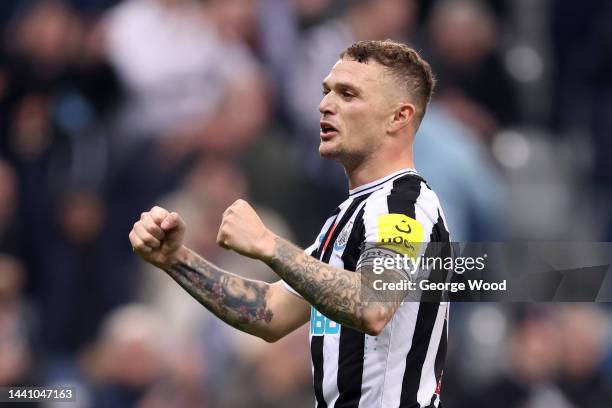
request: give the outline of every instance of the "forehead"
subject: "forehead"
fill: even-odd
[[[362,63],[354,60],[346,59],[340,59],[335,63],[327,77],[323,81],[326,85],[330,86],[337,82],[348,83],[360,87],[365,87],[380,84],[384,73],[385,67],[377,62],[372,60],[367,61],[367,63]]]

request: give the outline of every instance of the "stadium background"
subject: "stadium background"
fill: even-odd
[[[214,240],[222,211],[238,197],[248,198],[271,228],[303,245],[313,240],[324,217],[346,194],[344,177],[338,166],[320,161],[317,154],[320,83],[342,48],[356,39],[393,38],[413,44],[432,64],[440,83],[416,144],[416,167],[440,195],[455,241],[517,240],[612,241],[612,160],[612,3],[605,0],[497,0],[493,1],[329,0],[74,0],[70,1],[1,1],[0,19],[0,385],[77,385],[78,402],[70,407],[311,407],[313,402],[306,327],[272,346],[228,328],[195,303],[161,272],[148,268],[133,255],[126,235],[141,212],[158,203],[180,212],[188,223],[188,245],[221,266],[253,278],[274,280],[269,270],[215,247]],[[611,408],[612,404],[611,308],[605,304],[488,304],[454,304],[451,312],[449,349],[442,393],[445,407]]]

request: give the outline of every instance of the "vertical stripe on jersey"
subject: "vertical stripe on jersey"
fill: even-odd
[[[441,379],[445,360],[447,351],[447,346],[448,336],[447,331],[448,321],[445,317],[443,331],[441,337],[440,342],[436,356],[434,367],[437,387],[441,385]]]
[[[368,390],[367,397],[362,399],[359,407],[368,408],[374,406],[395,406],[399,405],[401,390],[401,379],[405,370],[402,364],[396,362],[404,360],[409,350],[419,303],[409,302],[400,307],[383,332],[378,336],[365,338],[369,345],[367,351],[367,363],[364,371],[362,387]],[[421,178],[415,175],[396,179],[387,191],[384,198],[375,201],[377,205],[366,204],[366,217],[369,221],[370,228],[378,228],[377,221],[377,216],[369,216],[369,214],[383,214],[400,213],[416,219],[416,202],[421,193]],[[396,323],[400,321],[413,321],[409,331],[401,331],[395,328]],[[376,231],[368,231],[368,235],[377,235]],[[384,386],[384,395],[381,385],[380,377]]]
[[[435,318],[435,314],[431,316],[428,305],[419,305],[415,328],[413,333],[411,346],[406,358],[406,363],[402,385],[400,400],[400,407],[404,407],[405,401],[409,395],[416,397],[418,388],[422,362],[424,361],[429,339]],[[416,220],[416,202],[421,192],[421,185],[422,179],[417,177],[411,177],[397,180],[393,183],[393,188],[387,200],[388,208],[388,213],[402,213]],[[410,388],[406,386],[406,381],[411,381]],[[419,348],[424,348],[422,354]],[[424,334],[427,338],[423,338]]]
[[[339,393],[339,397],[333,407],[340,408],[358,407],[359,402],[361,395],[361,389],[364,361],[365,334],[361,332],[346,326],[341,326],[338,356],[338,369],[337,384]],[[363,218],[365,209],[363,207],[356,215],[353,227],[342,255],[342,260],[344,265],[344,269],[351,271],[355,271],[361,249],[361,245],[364,239]]]
[[[435,370],[435,364],[438,353],[441,340],[446,324],[446,318],[447,303],[440,303],[432,330],[431,336],[421,371],[420,383],[417,395],[417,401],[421,406],[428,405],[434,401],[437,397],[435,393],[437,386],[437,380]]]
[[[345,269],[349,271],[355,271],[362,249],[362,243],[364,242],[365,234],[363,218],[365,211],[365,206],[359,210],[354,220],[354,223],[341,258]]]
[[[310,341],[312,365],[313,369],[313,384],[317,408],[327,408],[327,404],[323,395],[324,358],[323,347],[323,336],[312,336]],[[326,223],[327,229],[324,234],[323,240],[312,254],[313,257],[320,259],[323,246],[323,243],[328,239],[332,232],[336,221],[336,219],[340,212],[340,208],[338,207],[333,212]],[[323,229],[325,230],[325,225]]]
[[[325,378],[324,374],[325,370],[324,361],[325,336],[313,336],[311,340],[311,350],[313,366],[313,380],[315,391],[315,395],[317,402],[317,408],[326,408],[329,401],[325,401],[325,393],[324,384]],[[361,203],[366,200],[369,194],[365,194],[354,198],[342,216],[340,220],[333,223],[327,232],[324,242],[329,241],[329,243],[325,249],[319,251],[320,260],[325,263],[329,263],[332,254],[335,241],[340,233],[349,221]],[[341,329],[341,338],[342,336],[343,326]],[[339,366],[336,371],[340,370]],[[319,248],[323,248],[322,244]]]
[[[338,372],[337,381],[339,396],[334,407],[337,408],[357,408],[360,400],[364,361],[365,334],[361,332],[346,326],[341,326],[340,339],[338,357]]]
[[[393,213],[404,214],[416,220],[416,215],[415,204],[420,194],[421,188],[421,178],[417,176],[413,176],[409,177],[396,179],[393,183],[393,187],[387,199],[388,209],[388,213]]]
[[[313,382],[315,397],[317,403],[316,408],[327,408],[327,404],[323,396],[323,342],[324,336],[311,336],[311,355],[313,366]]]
[[[439,303],[420,303],[414,333],[410,350],[406,358],[406,366],[402,382],[402,388],[400,400],[400,407],[418,407],[417,394],[420,384],[421,372],[431,338],[439,307]]]
[[[445,227],[440,211],[438,210],[437,214],[438,218],[432,229],[430,237],[430,241],[425,252],[425,257],[439,257],[444,259],[452,256],[451,245],[449,241],[449,234]],[[430,272],[428,278],[431,283],[442,283],[447,282],[449,271],[443,268],[433,268]],[[448,294],[440,290],[432,290],[422,294],[421,301],[428,302],[438,302],[446,300],[442,297],[448,298]],[[454,279],[454,273],[449,277]]]
[[[387,329],[382,332],[379,336],[371,336],[364,334],[364,353],[363,351],[364,364],[361,384],[362,396],[359,402],[359,408],[379,407],[383,389],[381,385],[384,381],[387,366],[386,361],[391,349],[390,346],[391,327],[394,323],[390,322]],[[379,215],[388,213],[387,198],[393,185],[389,184],[386,188],[381,191],[374,194],[372,199],[365,204],[363,218],[365,239],[373,243],[377,236],[378,220]],[[401,357],[403,360],[405,353]]]

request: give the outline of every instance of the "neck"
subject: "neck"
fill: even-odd
[[[363,185],[382,178],[397,171],[408,168],[415,168],[413,160],[412,150],[409,151],[394,160],[389,160],[388,158],[384,158],[377,160],[369,160],[362,163],[351,168],[345,166],[345,170],[348,178],[350,191]]]

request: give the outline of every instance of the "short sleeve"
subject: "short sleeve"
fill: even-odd
[[[367,202],[364,211],[364,246],[357,265],[363,265],[364,261],[369,260],[375,252],[377,257],[397,257],[398,254],[415,260],[424,253],[429,242],[434,225],[430,212],[424,206],[428,205],[424,196],[417,189],[417,193],[411,195],[412,189],[405,192],[382,192]],[[405,275],[409,274],[407,269],[402,269]]]

